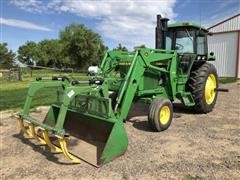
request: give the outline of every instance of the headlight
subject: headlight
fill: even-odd
[[[198,55],[197,60],[201,60],[202,58],[203,57],[199,56]]]
[[[206,60],[206,56],[202,56],[201,60],[202,58],[202,60]]]

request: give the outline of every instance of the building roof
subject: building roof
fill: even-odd
[[[237,14],[222,21],[208,28],[209,31],[213,33],[220,33],[227,32],[240,31],[240,13]]]
[[[238,16],[240,16],[240,13],[237,14],[224,20],[217,23],[218,24],[213,25],[207,29],[210,29],[219,25],[234,18]]]

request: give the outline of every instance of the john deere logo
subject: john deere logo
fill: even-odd
[[[153,65],[158,66],[166,65],[164,66],[168,65],[168,62],[163,62],[165,63],[161,62],[156,62],[154,63],[153,64]]]
[[[119,65],[130,65],[132,63],[130,62],[119,62]]]

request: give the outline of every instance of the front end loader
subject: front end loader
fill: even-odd
[[[127,150],[128,144],[127,134],[124,127],[124,123],[126,119],[131,106],[135,102],[141,102],[150,104],[148,116],[148,120],[150,128],[155,131],[161,131],[165,130],[170,126],[173,116],[173,107],[172,102],[178,98],[185,106],[193,109],[199,113],[208,113],[213,109],[217,98],[218,81],[216,69],[213,65],[207,62],[215,59],[212,53],[208,54],[207,49],[207,30],[197,25],[190,23],[179,23],[168,25],[168,19],[163,18],[159,15],[157,16],[156,39],[156,49],[146,48],[141,48],[137,49],[133,52],[128,52],[115,50],[106,52],[99,69],[96,75],[92,77],[87,81],[82,81],[74,80],[67,76],[61,76],[49,78],[37,78],[30,86],[23,109],[18,115],[18,124],[23,132],[31,138],[35,139],[41,144],[49,146],[53,152],[62,152],[72,163],[78,163],[82,160],[86,161],[96,166],[100,166],[123,154]],[[35,94],[42,89],[55,86],[59,95],[58,100],[52,104],[43,122],[30,116],[30,106]]]

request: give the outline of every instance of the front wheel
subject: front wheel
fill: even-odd
[[[160,98],[153,100],[153,102],[151,104],[149,109],[148,120],[150,126],[154,131],[158,131],[159,132],[168,129],[172,121],[173,115],[173,108],[172,104],[170,100],[165,98]]]
[[[191,72],[190,77],[187,84],[187,90],[191,92],[195,101],[195,106],[194,108],[197,113],[206,113],[210,112],[214,108],[216,101],[218,93],[216,90],[218,87],[218,77],[216,69],[213,64],[207,63],[205,63],[199,67]]]

